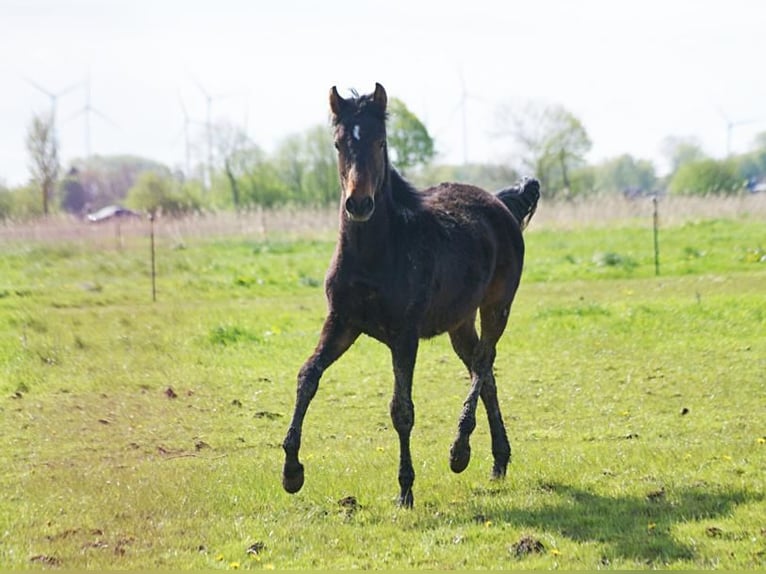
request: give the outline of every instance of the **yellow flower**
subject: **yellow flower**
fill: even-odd
[[[758,437],[756,442],[759,444],[766,444],[766,437]]]
[[[239,569],[240,565],[240,563],[238,562],[231,562],[228,566],[232,569]]]
[[[554,556],[558,556],[562,554],[561,553],[558,549],[554,548],[549,552]]]
[[[220,553],[215,556],[215,560],[220,562],[224,560],[224,555]]]
[[[726,461],[731,461],[732,459],[733,458],[729,455],[723,455],[721,458]]]
[[[652,522],[651,521],[648,525],[648,530],[651,531],[655,530],[656,527],[656,523]]]
[[[269,563],[264,565],[264,569],[269,570],[274,570],[275,568],[274,564],[273,563]]]

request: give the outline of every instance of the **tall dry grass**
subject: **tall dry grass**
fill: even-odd
[[[292,238],[332,238],[337,229],[338,217],[336,208],[312,209],[283,209],[261,210],[238,214],[227,212],[191,216],[179,219],[159,218],[154,222],[154,232],[157,240],[176,245],[208,238],[242,237],[257,240]],[[114,246],[120,247],[131,238],[146,237],[150,234],[150,222],[146,218],[91,223],[67,216],[53,216],[32,221],[0,224],[0,244],[29,243],[81,242],[105,247]],[[651,198],[626,199],[620,195],[567,201],[546,201],[543,196],[530,228],[531,230],[554,229],[602,228],[608,226],[652,223],[654,206]],[[664,197],[657,200],[660,226],[670,227],[696,220],[722,218],[735,220],[742,219],[766,221],[766,193],[733,197]]]
[[[533,220],[532,227],[539,229],[571,229],[593,227],[604,227],[645,221],[651,224],[654,212],[653,198],[649,197],[630,199],[616,195],[601,197],[592,197],[570,201],[546,202],[543,196]],[[753,194],[731,197],[721,197],[667,196],[658,198],[657,210],[661,226],[675,226],[691,221],[707,219],[746,219],[766,221],[766,194]]]
[[[337,209],[289,209],[285,208],[241,213],[224,212],[196,215],[179,218],[158,218],[152,223],[147,217],[118,219],[95,223],[63,215],[37,219],[31,221],[0,224],[0,245],[15,243],[46,243],[65,242],[86,243],[107,247],[115,245],[120,247],[135,237],[148,237],[153,229],[156,239],[180,246],[191,241],[209,238],[244,237],[260,240],[280,238],[331,236],[337,226]]]

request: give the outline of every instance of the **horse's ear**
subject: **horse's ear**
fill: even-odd
[[[330,106],[332,113],[335,117],[339,117],[341,113],[346,102],[339,94],[335,86],[333,86],[330,91],[329,100]]]
[[[384,112],[386,111],[387,103],[387,96],[386,92],[384,88],[380,83],[376,83],[375,87],[375,91],[373,95],[373,100],[376,105]]]

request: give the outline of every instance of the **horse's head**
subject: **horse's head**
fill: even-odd
[[[382,189],[388,170],[388,159],[386,145],[386,117],[387,97],[385,89],[377,83],[373,94],[343,99],[334,86],[329,93],[335,144],[338,154],[338,167],[342,192],[342,202],[346,215],[351,221],[360,222],[366,221],[373,215],[377,192]]]

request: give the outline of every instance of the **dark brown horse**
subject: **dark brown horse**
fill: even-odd
[[[504,477],[511,452],[498,403],[493,367],[497,344],[507,324],[510,308],[521,278],[524,253],[522,230],[535,211],[539,195],[539,183],[532,178],[494,195],[469,185],[444,184],[418,193],[389,163],[386,133],[387,94],[379,83],[372,94],[343,99],[333,86],[329,96],[342,192],[339,238],[325,283],[329,308],[318,345],[299,372],[294,413],[283,446],[286,456],[282,479],[285,490],[295,494],[304,483],[304,466],[298,461],[303,420],[323,372],[345,352],[362,333],[375,338],[391,348],[395,384],[389,411],[400,441],[399,505],[412,507],[414,474],[410,450],[410,434],[415,420],[411,391],[419,340],[448,331],[454,350],[470,372],[472,383],[460,415],[457,434],[450,451],[450,468],[458,474],[467,467],[470,457],[469,438],[476,425],[475,414],[479,397],[483,401],[489,421],[494,462],[492,477]],[[481,337],[475,327],[477,310],[480,314]]]

